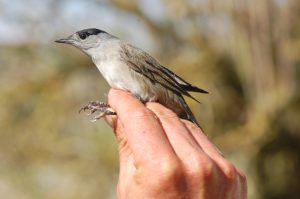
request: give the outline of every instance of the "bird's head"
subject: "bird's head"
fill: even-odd
[[[100,30],[95,28],[91,28],[89,29],[85,29],[78,31],[66,38],[59,39],[54,42],[61,43],[63,43],[70,44],[78,48],[89,55],[90,55],[93,50],[98,48],[99,46],[104,45],[109,41],[110,41],[117,38],[116,37],[102,30]]]

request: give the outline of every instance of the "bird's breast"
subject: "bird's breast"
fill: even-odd
[[[129,91],[135,95],[140,97],[144,101],[156,101],[162,90],[158,85],[154,85],[143,75],[134,71],[125,63],[119,59],[111,58],[106,57],[105,59],[97,60],[93,60],[98,69],[108,83],[112,88],[115,88]]]
[[[142,101],[146,102],[151,101],[157,101],[166,106],[172,109],[176,112],[180,112],[181,108],[178,101],[178,97],[175,93],[164,87],[158,83],[153,83],[146,77],[142,74],[136,72],[129,67],[126,63],[115,57],[106,57],[105,59],[97,60],[93,60],[97,67],[100,72],[111,87],[128,91],[139,97]]]

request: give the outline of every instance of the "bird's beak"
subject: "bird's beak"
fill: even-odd
[[[73,35],[69,36],[69,37],[56,40],[55,41],[55,42],[60,43],[73,44],[75,40],[74,39],[72,36]]]

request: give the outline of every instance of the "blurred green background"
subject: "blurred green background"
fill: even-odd
[[[87,102],[93,100],[105,100],[109,87],[87,56],[72,47],[55,44],[54,40],[68,35],[80,29],[94,27],[105,30],[147,51],[165,65],[190,82],[210,91],[210,95],[195,95],[203,104],[188,101],[198,119],[211,139],[236,166],[248,176],[249,199],[263,199],[299,198],[300,182],[300,94],[299,90],[300,40],[300,1],[294,0],[220,0],[89,0],[59,0],[0,0],[0,196],[4,199],[58,198],[63,199],[115,198],[115,191],[118,175],[118,157],[116,143],[112,132],[106,123],[101,121],[92,124],[84,114],[78,114],[78,109]]]

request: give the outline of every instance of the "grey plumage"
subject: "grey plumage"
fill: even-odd
[[[104,31],[96,29],[86,29],[77,32],[65,39],[57,40],[60,43],[69,43],[80,49],[92,58],[93,61],[106,80],[107,80],[111,87],[130,91],[142,101],[144,102],[151,101],[156,101],[176,112],[179,117],[185,119],[189,120],[199,125],[190,109],[182,96],[187,96],[198,102],[200,102],[188,93],[190,92],[209,93],[204,90],[192,85],[162,65],[147,53],[140,49],[124,42]]]

